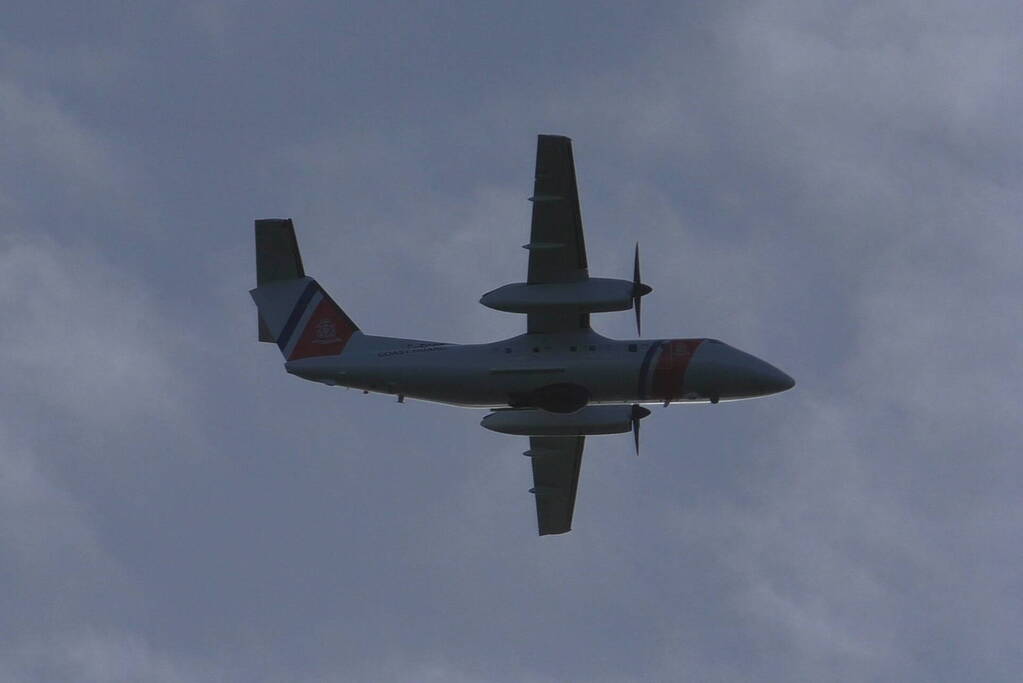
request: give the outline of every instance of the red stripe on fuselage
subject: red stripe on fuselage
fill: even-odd
[[[670,401],[678,397],[681,391],[685,373],[693,355],[704,339],[678,339],[663,342],[659,358],[653,372],[651,383],[650,396],[659,400]]]

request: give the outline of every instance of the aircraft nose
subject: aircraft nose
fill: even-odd
[[[759,386],[759,393],[766,394],[773,394],[788,390],[795,386],[795,381],[791,376],[770,364],[763,361],[759,361],[762,366],[755,370],[756,382]]]
[[[737,374],[737,384],[742,384],[741,393],[751,396],[763,396],[778,393],[792,388],[795,384],[794,379],[786,373],[766,361],[733,348],[734,354],[733,358],[737,368],[741,368]]]
[[[718,343],[708,346],[705,353],[700,357],[687,382],[687,386],[699,394],[724,399],[750,398],[778,393],[791,388],[796,384],[792,377],[764,360],[725,344]]]

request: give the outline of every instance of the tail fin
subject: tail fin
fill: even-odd
[[[292,221],[288,219],[255,220],[257,271],[257,287],[250,292],[259,310],[259,341],[276,342],[287,360],[341,354],[350,338],[360,330],[314,279],[305,276]]]

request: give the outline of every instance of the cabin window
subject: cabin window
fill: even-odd
[[[506,354],[510,354],[512,350],[510,347],[506,347],[504,350],[504,351]]]
[[[538,347],[533,347],[532,350],[534,353],[538,353],[540,350],[540,348]]]
[[[588,347],[589,351],[596,351],[596,346],[594,345],[589,345]]]
[[[572,352],[576,352],[577,350],[577,346],[570,346],[570,351]]]
[[[636,352],[637,350],[637,344],[629,344],[628,347],[628,351],[632,352]]]

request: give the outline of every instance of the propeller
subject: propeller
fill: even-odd
[[[637,328],[637,334],[641,336],[641,298],[652,291],[651,287],[642,283],[640,273],[639,246],[637,241],[635,248],[633,287],[632,293],[633,305],[635,312]]]
[[[636,453],[637,457],[639,454],[639,432],[640,420],[650,414],[650,410],[635,403],[632,407],[632,412],[631,416],[632,428]]]

